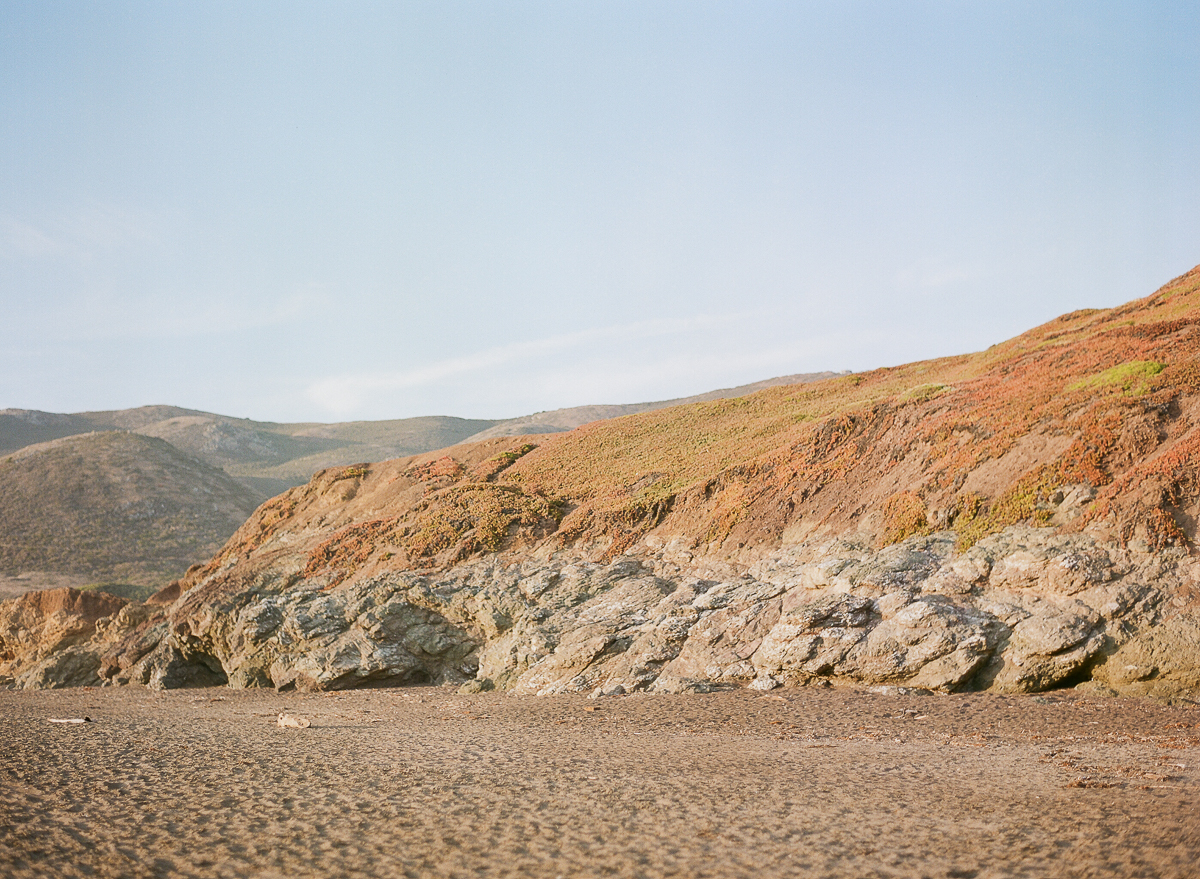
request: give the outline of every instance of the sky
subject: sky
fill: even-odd
[[[743,2],[413,3],[11,3],[0,3],[0,406],[69,412],[165,403],[264,421],[336,421],[440,414],[497,419],[568,406],[667,399],[796,372],[867,369],[985,348],[1063,313],[1142,298],[1200,261],[1200,6],[1188,3]]]

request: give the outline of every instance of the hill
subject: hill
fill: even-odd
[[[1072,685],[1174,698],[1200,698],[1200,563],[1193,553],[1200,498],[1200,267],[1148,297],[1114,309],[1077,311],[981,352],[620,417],[549,436],[495,438],[377,464],[330,468],[260,507],[211,561],[99,632],[82,671],[63,658],[8,666],[15,682],[34,687],[92,672],[111,682],[328,688],[431,680],[530,693],[686,692],[727,686],[778,687],[853,683],[938,690],[986,689],[1025,692]]]
[[[412,566],[442,566],[540,534],[547,522],[518,512],[526,507],[549,510],[558,539],[583,540],[611,558],[650,532],[682,539],[706,552],[727,555],[853,531],[876,543],[954,525],[964,547],[995,530],[1020,522],[1048,523],[1053,497],[1082,484],[1098,494],[1082,524],[1152,549],[1190,545],[1196,537],[1198,442],[1200,271],[1194,270],[1150,297],[1113,310],[1075,312],[981,353],[930,361],[597,422],[557,436],[462,445],[440,454],[365,468],[353,480],[357,502],[338,505],[339,520],[353,521],[357,507],[394,517],[381,541]],[[248,528],[262,528],[281,506],[299,509],[345,475],[325,473],[268,507]],[[507,520],[500,544],[482,534],[493,497],[503,497]],[[443,536],[429,544],[423,537],[432,530]],[[228,551],[245,550],[235,539]]]
[[[21,502],[0,519],[0,538],[7,547],[0,560],[0,599],[35,588],[80,587],[98,579],[111,580],[106,588],[133,598],[178,576],[189,563],[206,559],[236,528],[257,503],[308,481],[314,472],[334,466],[410,455],[459,443],[495,430],[500,436],[514,433],[514,425],[534,426],[543,431],[561,431],[595,418],[665,407],[673,401],[576,408],[501,422],[438,416],[329,424],[259,422],[170,406],[146,406],[133,409],[62,414],[14,409],[0,411],[0,456],[19,459],[53,441],[116,430],[167,441],[180,454],[174,461],[191,460],[187,466],[173,466],[162,491],[172,497],[187,493],[184,481],[195,478],[194,494],[223,493],[236,500],[235,508],[245,514],[210,516],[193,520],[197,530],[188,538],[186,516],[161,532],[166,542],[159,552],[149,546],[150,532],[142,529],[142,554],[135,561],[128,553],[127,530],[107,511],[102,491],[75,494],[70,503],[71,526],[64,525],[64,505],[57,495],[64,481],[79,477],[79,473],[51,473],[55,466],[74,467],[79,463],[64,447],[39,459],[38,469],[18,479],[24,496],[35,496],[38,479],[48,487],[40,505]],[[91,442],[68,445],[86,458],[91,471],[102,472],[109,485],[123,481],[118,468],[135,460],[132,455],[112,455],[113,447]],[[811,380],[817,376],[789,376],[701,395],[697,399],[726,396],[792,380]],[[212,471],[213,467],[237,479],[238,489]],[[83,541],[77,554],[65,549],[74,538]],[[185,564],[180,554],[186,545],[196,552]],[[126,475],[136,482],[141,471],[135,467]],[[146,446],[161,455],[162,446]],[[85,534],[79,522],[89,521]],[[88,503],[102,505],[89,512]]]
[[[497,422],[437,416],[383,421],[330,424],[308,423],[282,424],[249,420],[169,406],[148,406],[125,410],[90,412],[67,415],[15,409],[0,410],[0,455],[10,453],[30,444],[95,431],[123,430],[166,440],[179,449],[227,472],[248,486],[261,500],[307,481],[314,471],[334,465],[413,454],[457,443]]]
[[[779,377],[743,386],[718,390],[682,399],[643,403],[574,407],[498,421],[440,416],[428,416],[393,420],[334,423],[284,423],[262,422],[164,405],[145,406],[132,409],[62,414],[16,409],[0,410],[0,455],[9,454],[28,445],[95,431],[124,430],[167,440],[178,449],[234,476],[264,500],[294,486],[304,485],[317,470],[360,462],[407,456],[490,437],[567,431],[587,422],[691,402],[743,395],[765,387],[818,380],[836,373],[819,373]]]
[[[565,432],[588,423],[688,404],[744,396],[766,388],[815,382],[849,373],[822,372],[783,376],[735,387],[716,390],[688,397],[645,403],[610,405],[591,405],[554,410],[502,421],[467,438],[464,442],[472,442],[503,436],[516,436],[525,434]]]
[[[11,576],[21,574],[25,586],[56,582],[56,575],[68,575],[78,582],[109,582],[158,588],[170,579],[181,576],[189,566],[211,555],[258,505],[256,495],[222,471],[184,454],[163,440],[126,432],[111,431],[85,434],[33,445],[0,459],[0,573]]]

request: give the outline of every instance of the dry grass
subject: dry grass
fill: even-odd
[[[775,486],[806,485],[810,493],[841,480],[868,462],[885,473],[918,447],[925,449],[921,480],[907,490],[918,500],[954,490],[974,468],[1011,450],[1019,439],[1034,432],[1076,437],[1066,453],[1037,473],[1013,473],[1011,488],[976,508],[971,531],[976,537],[1017,520],[1044,521],[1037,505],[1055,487],[1075,481],[1104,486],[1116,477],[1110,458],[1129,419],[1198,391],[1200,344],[1200,271],[1194,270],[1152,296],[1115,309],[1074,312],[979,354],[917,363],[807,385],[769,389],[747,397],[669,409],[597,423],[549,440],[511,468],[506,477],[586,508],[573,516],[576,522],[589,515],[604,527],[668,503],[721,474],[736,472],[750,494],[770,480]],[[906,446],[887,450],[888,463],[878,466],[877,437],[905,438]],[[728,529],[715,522],[707,538],[715,539]],[[727,522],[738,513],[725,508],[715,517]]]
[[[123,432],[105,432],[65,438],[15,454],[0,464],[0,572],[55,571],[84,575],[95,581],[159,588],[193,564],[209,557],[256,507],[255,495],[223,472],[183,454],[162,440]]]
[[[299,527],[297,520],[321,522],[349,496],[336,486],[352,483],[364,514],[335,532],[321,524],[322,542],[310,553],[309,573],[334,572],[335,582],[378,564],[417,568],[449,565],[473,554],[529,545],[554,532],[560,541],[594,541],[603,557],[623,552],[652,528],[712,549],[767,544],[798,524],[834,535],[858,528],[884,542],[950,525],[958,530],[962,548],[1009,524],[1045,524],[1061,487],[1084,482],[1100,490],[1096,503],[1080,524],[1108,524],[1125,540],[1138,536],[1157,546],[1194,541],[1200,432],[1191,418],[1200,411],[1200,272],[1198,268],[1149,297],[1114,309],[1074,312],[977,354],[946,358],[622,417],[539,439],[537,447],[518,438],[461,446],[398,465],[396,476],[379,464],[362,477],[337,483],[327,473],[290,496],[301,508],[267,506],[227,548],[227,554],[249,548],[257,533]],[[991,466],[986,491],[967,483]]]

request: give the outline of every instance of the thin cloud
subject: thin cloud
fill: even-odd
[[[184,292],[163,293],[158,296],[131,297],[109,292],[95,293],[55,307],[41,308],[32,318],[58,343],[125,342],[174,338],[207,338],[310,321],[331,309],[334,299],[322,286],[316,284],[267,299],[257,292],[223,290],[220,294]]]
[[[970,280],[972,273],[964,267],[953,265],[941,258],[926,258],[904,267],[895,274],[894,281],[896,288],[910,292],[925,293]]]
[[[144,306],[131,302],[121,309],[122,322],[100,333],[106,338],[150,338],[225,335],[287,324],[309,319],[330,309],[333,300],[321,287],[315,285],[264,302],[253,296],[226,292],[220,297],[199,295],[182,302],[175,300],[148,303]]]
[[[355,411],[371,398],[384,394],[430,386],[451,378],[494,370],[520,362],[533,360],[562,351],[571,351],[573,359],[578,358],[581,349],[594,349],[596,345],[666,336],[673,336],[722,327],[745,319],[749,315],[741,313],[716,316],[705,316],[640,322],[568,333],[486,349],[478,352],[437,361],[410,370],[368,372],[326,377],[310,385],[306,392],[308,399],[334,413],[342,414]]]
[[[61,250],[61,245],[51,236],[39,228],[10,216],[0,216],[0,256],[7,259],[22,258],[43,258]]]
[[[166,220],[156,212],[127,208],[115,205],[96,203],[76,206],[38,221],[7,215],[0,215],[0,255],[7,259],[41,259],[52,258],[74,262],[90,262],[104,254],[133,247],[161,245]]]

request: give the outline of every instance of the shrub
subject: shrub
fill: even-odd
[[[1046,525],[1050,522],[1051,512],[1045,505],[1061,483],[1055,476],[1055,470],[1050,467],[1039,467],[1024,477],[1006,491],[984,512],[982,497],[973,495],[969,503],[970,514],[955,523],[958,534],[957,547],[961,551],[968,549],[985,536],[1009,526],[1028,521],[1036,525]]]
[[[1150,379],[1164,371],[1165,364],[1154,361],[1131,361],[1110,368],[1069,385],[1065,390],[1070,391],[1092,388],[1096,389],[1119,385],[1126,395],[1137,396],[1146,393],[1150,386]]]
[[[437,495],[435,505],[417,520],[413,534],[406,541],[407,550],[415,558],[429,558],[449,548],[473,531],[472,538],[473,548],[494,552],[502,547],[511,526],[531,527],[546,519],[557,526],[562,516],[557,505],[542,496],[527,494],[514,486],[474,483],[452,487]]]
[[[884,509],[885,544],[896,543],[916,534],[929,533],[925,505],[915,493],[907,491],[892,496],[885,502]]]
[[[481,463],[472,472],[472,477],[481,481],[491,481],[500,473],[530,452],[537,448],[536,444],[526,443],[517,448],[504,451]]]

